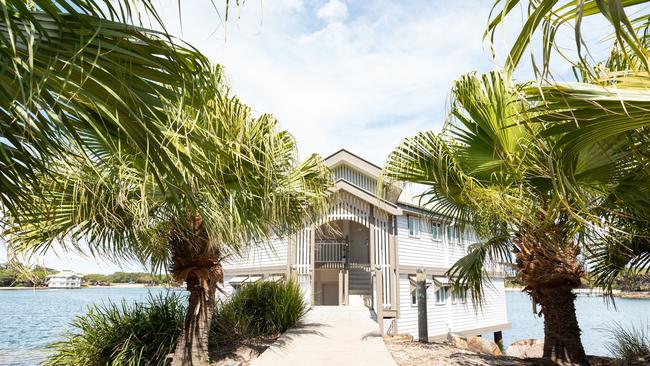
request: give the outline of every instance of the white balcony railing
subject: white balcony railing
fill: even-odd
[[[345,263],[347,254],[348,243],[343,240],[317,240],[315,244],[315,263]]]

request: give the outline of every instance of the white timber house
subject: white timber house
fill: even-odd
[[[84,278],[84,274],[77,273],[69,270],[65,270],[55,274],[47,276],[47,283],[49,288],[60,289],[69,289],[80,288]]]
[[[449,279],[443,275],[456,261],[467,253],[467,247],[476,240],[471,232],[461,234],[453,226],[453,222],[419,206],[401,185],[395,184],[385,188],[383,197],[379,197],[377,189],[381,168],[345,150],[340,150],[324,160],[334,174],[335,182],[330,213],[317,224],[311,225],[288,237],[277,237],[264,245],[251,246],[241,256],[229,258],[224,264],[224,292],[228,294],[249,283],[267,280],[275,281],[291,277],[300,284],[307,302],[313,306],[367,306],[374,314],[382,332],[388,334],[410,334],[418,338],[418,310],[416,294],[416,272],[422,269],[426,274],[427,331],[429,340],[445,339],[450,332],[469,336],[491,333],[500,338],[502,330],[510,328],[507,318],[503,273],[495,263],[491,268],[492,282],[485,287],[485,302],[482,307],[474,307],[470,296],[463,297],[452,293]]]

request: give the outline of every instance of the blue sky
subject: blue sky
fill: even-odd
[[[341,148],[346,148],[379,165],[400,140],[423,130],[440,130],[447,112],[448,94],[453,80],[470,71],[485,72],[499,67],[500,61],[492,61],[488,46],[482,38],[493,1],[486,0],[443,1],[289,0],[251,0],[240,8],[232,8],[229,23],[223,23],[224,8],[216,10],[209,0],[182,0],[180,20],[177,0],[159,0],[160,12],[169,31],[208,55],[213,62],[223,64],[233,92],[258,112],[272,113],[279,119],[281,126],[297,138],[302,157],[312,152],[327,155]],[[39,261],[53,268],[105,273],[121,269],[136,270],[138,265],[109,263],[58,250],[39,257]],[[495,40],[497,60],[502,60],[521,22],[515,10],[510,28],[500,29]],[[523,66],[515,75],[520,81],[533,78],[529,67]],[[568,75],[568,66],[558,63],[555,69],[559,75]],[[4,250],[0,250],[0,261],[4,260]],[[216,0],[217,7],[226,2]],[[567,40],[572,33],[569,28]]]

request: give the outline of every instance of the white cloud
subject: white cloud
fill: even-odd
[[[348,10],[347,6],[344,2],[337,0],[329,0],[326,4],[319,8],[317,12],[318,17],[325,20],[329,22],[334,22],[339,21],[345,19],[348,15]]]
[[[233,91],[257,111],[272,113],[298,140],[302,155],[313,152],[327,155],[343,146],[379,164],[401,139],[426,129],[440,129],[445,116],[447,96],[453,80],[462,74],[474,70],[484,71],[493,68],[482,42],[483,32],[491,5],[482,0],[442,3],[425,1],[405,2],[383,1],[371,2],[349,2],[347,6],[339,1],[318,2],[308,1],[304,3],[268,0],[261,3],[249,2],[240,10],[240,16],[228,24],[226,32],[209,5],[202,1],[184,1],[182,11],[184,21],[182,38],[206,53],[215,61],[224,65]],[[168,25],[178,24],[175,6],[161,9]]]

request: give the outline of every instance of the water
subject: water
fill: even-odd
[[[103,288],[101,289],[54,290],[20,290],[0,291],[0,366],[26,366],[39,364],[47,354],[44,349],[50,343],[59,339],[74,317],[85,312],[87,305],[104,302],[125,300],[131,302],[144,300],[149,292],[156,293],[167,290],[161,289],[129,288]],[[617,310],[605,305],[601,297],[578,297],[577,302],[578,317],[583,333],[582,339],[587,352],[596,355],[608,355],[604,345],[606,338],[601,330],[614,320],[626,325],[646,323],[650,321],[650,300],[626,299],[617,299]],[[507,292],[508,319],[513,325],[512,329],[504,331],[504,344],[508,345],[513,341],[526,338],[543,338],[543,320],[532,314],[530,302],[527,296],[518,292]]]
[[[650,300],[644,299],[632,299],[616,298],[616,309],[611,305],[607,306],[602,297],[595,297],[579,296],[576,300],[576,308],[579,325],[582,331],[582,340],[586,353],[593,355],[606,356],[610,354],[604,346],[607,341],[607,334],[602,330],[613,322],[618,322],[626,326],[637,326],[650,324]],[[543,319],[533,314],[531,302],[528,296],[520,292],[506,292],[508,320],[512,325],[512,329],[503,331],[503,340],[506,347],[511,343],[517,340],[531,338],[538,338],[543,339]]]
[[[45,348],[49,343],[61,339],[61,335],[68,327],[69,322],[86,311],[88,305],[95,304],[101,304],[109,300],[118,302],[124,299],[129,302],[141,301],[146,299],[149,292],[153,294],[166,290],[158,288],[91,288],[93,289],[57,290],[0,290],[0,366],[19,366],[38,365],[47,355]]]

